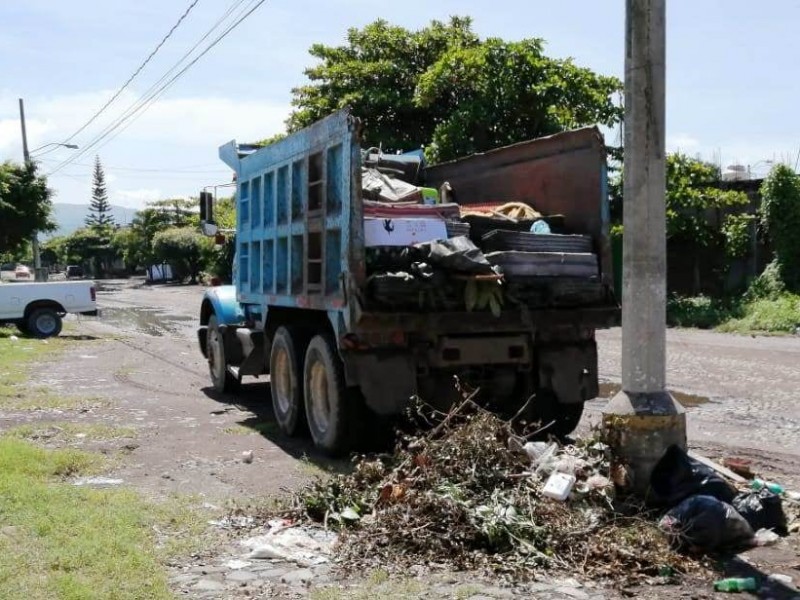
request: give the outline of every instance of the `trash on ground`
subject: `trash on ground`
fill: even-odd
[[[773,583],[786,587],[793,591],[796,591],[796,587],[793,579],[791,576],[783,574],[773,573],[775,574],[771,574],[767,577],[767,581]]]
[[[784,488],[779,484],[771,482],[756,478],[751,481],[750,485],[751,489],[758,491],[763,489],[767,489],[773,493],[779,495],[784,494]]]
[[[254,517],[250,516],[236,515],[228,516],[221,519],[208,520],[208,524],[219,528],[226,529],[248,528],[253,526],[255,521]]]
[[[233,559],[226,562],[224,566],[230,569],[234,570],[238,570],[246,568],[252,565],[254,563],[246,561],[237,559]]]
[[[773,530],[781,535],[787,535],[787,518],[783,509],[781,497],[763,486],[759,491],[744,492],[735,497],[731,504],[748,522],[754,530],[765,529]]]
[[[401,572],[419,563],[457,569],[478,569],[516,580],[530,579],[544,569],[565,570],[587,577],[629,582],[647,582],[668,566],[681,574],[703,570],[702,563],[671,548],[652,514],[647,513],[640,504],[614,499],[610,449],[595,438],[580,440],[569,446],[519,442],[519,430],[467,399],[420,433],[403,436],[393,454],[356,458],[353,473],[317,480],[296,494],[293,510],[285,514],[298,522],[337,529],[340,536],[336,549],[338,563],[349,573],[377,567]],[[555,501],[546,495],[548,476],[558,489],[553,495],[562,501]]]
[[[13,342],[19,341],[19,337],[15,335],[11,334],[8,339],[11,341],[15,341]]]
[[[250,551],[245,558],[252,559],[279,559],[292,561],[301,566],[311,566],[329,562],[333,547],[338,535],[332,532],[318,528],[278,524],[271,527],[269,531],[265,534],[249,538],[240,543]]]
[[[560,501],[566,500],[569,496],[576,481],[575,475],[559,472],[553,472],[546,482],[542,492],[544,496]]]
[[[92,477],[80,477],[73,482],[73,485],[77,486],[108,487],[120,485],[125,482],[121,479],[94,476]]]
[[[747,483],[747,478],[743,477],[732,470],[709,459],[690,449],[687,453],[691,458],[712,469],[724,477],[733,481],[736,483]]]
[[[752,479],[755,475],[752,469],[752,464],[749,460],[736,457],[729,457],[724,459],[723,460],[723,465],[734,473],[746,479]]]
[[[769,529],[760,529],[755,532],[754,539],[757,546],[770,546],[775,544],[780,540],[780,536],[775,532]]]
[[[246,464],[251,464],[253,461],[254,457],[252,449],[247,451],[243,451],[242,454],[242,462]]]
[[[726,592],[756,591],[757,587],[756,580],[751,577],[746,578],[728,578],[716,581],[714,584],[715,591]]]
[[[717,550],[738,548],[753,543],[754,532],[746,520],[730,505],[712,496],[696,495],[688,498],[667,512],[660,522],[660,526],[675,547],[682,550],[699,550],[705,552]]]
[[[673,507],[688,497],[698,495],[714,497],[723,502],[728,503],[732,502],[737,492],[722,476],[710,467],[691,457],[677,445],[671,445],[653,469],[650,483],[655,501],[665,506]]]

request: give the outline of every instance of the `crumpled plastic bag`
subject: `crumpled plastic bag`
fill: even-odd
[[[737,548],[753,543],[754,532],[748,522],[738,513],[734,507],[714,497],[705,495],[696,495],[688,498],[666,513],[659,523],[660,528],[668,535],[673,546],[679,549],[693,549],[707,552],[725,548]]]
[[[730,504],[738,492],[720,475],[712,469],[692,458],[678,446],[672,445],[667,450],[652,471],[650,482],[653,498],[656,502],[665,506],[674,506],[690,496],[700,495],[711,496],[726,503]]]
[[[449,271],[473,274],[492,274],[496,272],[481,250],[465,235],[453,238],[423,243],[414,245],[419,260]]]
[[[781,498],[766,487],[758,491],[744,492],[735,497],[732,502],[733,506],[748,522],[754,530],[767,529],[773,530],[780,535],[788,535],[787,518],[784,512]]]

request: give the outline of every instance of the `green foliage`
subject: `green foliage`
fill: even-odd
[[[783,282],[792,290],[800,290],[800,177],[785,165],[776,165],[762,184],[761,226],[771,241],[775,254],[776,267]]]
[[[677,327],[688,327],[704,329],[714,328],[727,321],[737,310],[736,306],[721,300],[701,295],[693,297],[686,297],[674,296],[669,298],[667,304],[667,325]]]
[[[772,298],[757,299],[747,303],[743,308],[741,317],[729,320],[719,327],[720,331],[740,333],[752,333],[756,332],[773,333],[794,333],[800,325],[800,296],[794,294],[784,293],[785,294]]]
[[[37,231],[41,232],[52,231],[56,226],[51,219],[52,204],[51,200],[52,192],[47,187],[46,177],[38,175],[38,166],[34,163],[21,165],[8,161],[0,164],[0,252],[15,254],[23,250],[29,243],[33,233]]]
[[[755,218],[754,216],[746,214],[729,214],[724,217],[721,232],[724,237],[724,242],[726,254],[730,258],[740,258],[746,256],[749,250],[751,240],[750,229],[751,225]]]
[[[194,227],[175,227],[157,233],[153,240],[153,250],[155,255],[159,260],[170,263],[176,271],[179,278],[190,277],[190,283],[196,283],[198,274],[209,264],[212,254],[212,242]]]
[[[115,222],[108,199],[104,173],[100,161],[99,156],[96,156],[93,177],[92,199],[90,205],[89,212],[85,220],[86,225],[92,229],[99,232],[105,232],[114,227]]]
[[[621,88],[621,82],[575,66],[571,60],[550,59],[543,54],[543,41],[535,38],[512,43],[493,38],[482,40],[473,32],[470,18],[452,17],[448,23],[435,21],[415,32],[379,20],[360,29],[349,29],[346,46],[313,45],[309,53],[321,62],[305,71],[310,83],[293,90],[295,110],[286,124],[291,132],[298,130],[343,107],[349,107],[365,122],[364,140],[367,145],[381,146],[387,151],[418,148],[429,143],[428,158],[437,162],[582,125],[601,123],[611,125],[620,121],[621,113],[611,99]]]
[[[267,138],[262,139],[252,144],[255,146],[262,147],[268,146],[285,138],[289,135],[285,133],[278,133],[274,135]]]
[[[117,249],[113,244],[114,229],[109,226],[98,226],[92,227],[85,227],[77,230],[70,235],[51,239],[44,246],[57,257],[59,262],[63,264],[89,265],[95,276],[101,276],[113,260],[118,256]]]
[[[779,262],[773,260],[758,277],[751,282],[746,294],[746,299],[750,301],[762,299],[770,299],[774,300],[786,293],[786,286],[781,275]]]
[[[711,246],[717,241],[718,231],[710,224],[707,213],[710,209],[720,209],[747,204],[747,196],[741,192],[724,190],[714,187],[720,180],[719,171],[715,166],[689,157],[680,153],[667,156],[667,187],[666,192],[667,234],[668,238],[676,238],[705,247]]]
[[[220,246],[215,248],[212,266],[213,271],[215,275],[221,278],[224,283],[231,283],[233,276],[233,266],[235,257],[236,239],[234,234],[226,234],[225,242]],[[221,230],[235,230],[236,222],[236,210],[235,197],[218,199],[215,209],[215,219],[218,225]]]

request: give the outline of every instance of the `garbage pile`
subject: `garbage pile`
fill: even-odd
[[[356,460],[354,473],[317,481],[296,495],[290,517],[296,522],[314,523],[339,531],[338,562],[348,572],[374,567],[402,571],[417,564],[429,568],[477,569],[516,581],[529,580],[544,569],[561,570],[591,578],[633,583],[654,580],[666,574],[695,572],[703,568],[703,562],[677,552],[659,528],[656,515],[615,497],[615,480],[621,482],[625,471],[613,468],[609,447],[594,438],[565,446],[555,442],[528,442],[511,424],[467,400],[441,418],[432,429],[402,438],[393,454]]]
[[[753,478],[746,489],[738,490],[718,472],[694,458],[676,446],[671,446],[654,468],[651,478],[652,501],[670,509],[659,522],[675,548],[695,553],[742,549],[756,545],[775,544],[781,537],[789,534],[789,521],[784,511],[782,496],[784,491],[780,485]],[[745,479],[737,476],[738,481],[745,483]]]
[[[385,155],[373,148],[362,152],[362,192],[364,211],[364,234],[368,280],[365,303],[396,310],[486,310],[498,315],[506,303],[531,307],[592,305],[604,302],[608,292],[599,279],[599,263],[591,236],[569,233],[563,215],[542,215],[527,203],[515,200],[494,202],[478,206],[462,206],[452,201],[456,191],[446,182],[439,190],[423,186],[421,155]],[[446,256],[455,260],[437,260]],[[469,255],[467,262],[458,259]]]

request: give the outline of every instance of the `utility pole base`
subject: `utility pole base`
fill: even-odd
[[[628,466],[631,477],[630,486],[632,491],[643,496],[648,492],[651,472],[668,447],[674,444],[685,450],[687,443],[685,409],[667,392],[645,393],[629,393],[621,390],[608,404],[603,412],[603,432],[616,456]]]

